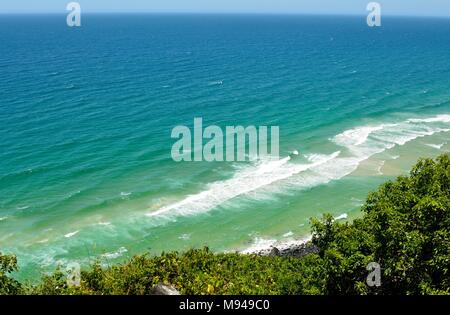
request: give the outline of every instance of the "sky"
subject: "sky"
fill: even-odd
[[[176,13],[184,12],[191,13],[282,13],[305,14],[351,14],[361,15],[366,14],[366,5],[373,0],[77,0],[81,6],[82,12],[150,12],[155,13],[159,12]],[[437,16],[450,16],[450,0],[376,0],[381,4],[383,15]],[[0,0],[0,13],[65,13],[66,5],[72,0]]]

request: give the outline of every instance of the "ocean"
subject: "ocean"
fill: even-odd
[[[98,260],[105,265],[121,262],[134,255],[208,246],[216,252],[240,251],[247,252],[307,238],[310,232],[309,219],[329,212],[340,220],[351,220],[362,215],[360,209],[368,193],[386,181],[407,173],[418,157],[433,157],[450,150],[450,19],[385,17],[382,27],[368,28],[365,16],[237,15],[82,15],[82,27],[69,28],[64,15],[0,15],[0,252],[17,254],[21,270],[17,277],[31,279],[75,261],[84,266]],[[202,117],[204,125],[233,126],[280,126],[280,160],[235,162],[173,162],[171,130],[178,125],[192,126],[195,117]]]

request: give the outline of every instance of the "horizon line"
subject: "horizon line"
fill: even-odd
[[[96,15],[94,14],[103,15],[248,15],[293,16],[336,16],[359,17],[363,17],[367,15],[364,13],[354,13],[312,12],[244,12],[232,11],[228,12],[208,11],[154,11],[82,11],[82,14],[89,15]],[[0,11],[0,15],[66,15],[69,11],[29,12],[4,12]],[[423,18],[450,18],[450,15],[418,15],[410,14],[388,13],[384,13],[383,17],[400,17]]]

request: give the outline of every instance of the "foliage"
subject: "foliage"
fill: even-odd
[[[340,224],[327,217],[322,222],[313,220],[313,242],[320,247],[321,264],[326,268],[326,283],[324,294],[450,294],[450,158],[448,154],[440,156],[436,161],[429,159],[421,159],[412,170],[409,177],[400,177],[395,181],[384,184],[375,192],[370,194],[362,210],[365,212],[364,218],[354,220],[352,224]],[[363,284],[367,274],[366,265],[372,261],[380,264],[382,271],[382,286],[378,288],[371,288]]]
[[[20,294],[22,291],[22,287],[20,283],[8,276],[11,274],[11,273],[18,270],[17,261],[16,257],[11,255],[3,255],[0,251],[0,294]]]
[[[68,288],[64,283],[63,278],[55,275],[50,277],[45,277],[43,281],[30,292],[34,294],[104,294],[110,295],[125,294],[136,295],[149,294],[154,286],[159,283],[173,284],[182,294],[283,294],[306,293],[298,290],[298,283],[304,281],[299,270],[304,270],[313,275],[315,271],[304,267],[307,261],[294,258],[273,257],[253,255],[230,254],[214,254],[207,248],[190,250],[182,254],[176,252],[164,253],[157,257],[136,256],[125,264],[104,269],[97,263],[88,270],[82,272],[82,280],[79,288]],[[319,293],[313,289],[312,293]]]

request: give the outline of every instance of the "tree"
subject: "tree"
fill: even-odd
[[[375,192],[370,194],[362,210],[365,214],[361,219],[357,219],[351,224],[342,224],[334,221],[331,216],[326,216],[322,221],[313,220],[313,241],[320,249],[321,262],[326,268],[326,277],[325,294],[450,294],[450,155],[441,155],[436,161],[429,159],[421,159],[412,170],[409,177],[404,176],[383,185]],[[382,266],[382,287],[368,287],[364,282],[368,273],[366,267],[369,262],[376,262]]]
[[[19,294],[22,292],[22,288],[19,282],[13,279],[8,276],[13,272],[18,270],[17,261],[16,257],[11,255],[3,255],[0,251],[0,295],[11,294]]]

